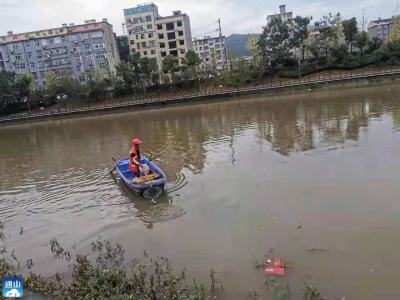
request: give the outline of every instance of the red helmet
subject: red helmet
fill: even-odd
[[[132,145],[138,145],[142,144],[142,141],[140,139],[136,138],[135,137],[132,141]]]

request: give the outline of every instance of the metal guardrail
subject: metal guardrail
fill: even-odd
[[[115,109],[132,107],[158,103],[161,104],[174,101],[175,102],[182,100],[189,101],[189,100],[207,98],[215,96],[233,96],[251,92],[255,92],[273,90],[291,87],[307,86],[311,84],[315,84],[344,81],[396,75],[400,75],[400,68],[392,68],[388,69],[367,71],[328,73],[320,73],[304,77],[301,79],[276,79],[268,81],[258,82],[254,82],[245,87],[237,88],[218,88],[206,89],[189,94],[178,94],[174,93],[169,96],[161,97],[153,97],[138,100],[114,99],[112,101],[98,104],[88,103],[86,105],[78,107],[73,105],[60,108],[53,108],[31,113],[26,112],[9,115],[4,117],[0,117],[0,124],[8,122],[41,118],[46,117],[66,115],[97,111],[105,111]]]

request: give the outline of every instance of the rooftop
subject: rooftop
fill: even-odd
[[[101,28],[100,25],[105,24],[112,27],[111,23],[110,25],[105,17],[102,21],[96,22],[96,20],[88,20],[83,23],[85,24],[76,25],[73,23],[68,24],[64,24],[60,27],[53,28],[41,30],[29,32],[15,34],[10,30],[7,35],[0,36],[0,44],[8,43],[13,42],[18,42],[32,39],[36,39],[45,38],[63,35],[73,33],[77,33],[81,32],[92,31]]]
[[[139,14],[145,12],[153,11],[158,7],[153,3],[149,3],[145,4],[137,5],[136,7],[125,9],[123,10],[125,16],[135,14]]]

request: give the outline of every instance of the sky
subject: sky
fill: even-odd
[[[370,21],[380,17],[387,18],[399,12],[399,0],[284,0],[280,1],[270,0],[203,0],[199,1],[187,0],[155,0],[154,3],[158,6],[160,15],[170,15],[173,10],[180,10],[188,14],[191,20],[192,36],[197,37],[216,34],[217,21],[220,17],[223,34],[228,35],[235,33],[260,33],[266,22],[266,16],[278,12],[280,4],[287,4],[287,11],[292,11],[294,15],[311,16],[316,20],[330,12],[341,12],[345,19],[354,16],[361,21],[364,11],[366,20]],[[71,23],[80,24],[85,20],[106,18],[114,26],[114,30],[118,35],[122,34],[123,12],[124,8],[134,7],[143,2],[128,0],[0,0],[0,35],[4,35],[10,30],[16,33],[38,30],[61,26],[62,23]]]

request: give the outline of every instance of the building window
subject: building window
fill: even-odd
[[[18,60],[19,60],[23,58],[23,55],[22,54],[18,54],[13,57]]]
[[[146,42],[142,42],[141,45],[144,49],[146,46]]]
[[[182,26],[182,21],[177,21],[177,26],[180,27]]]
[[[148,38],[153,38],[154,34],[153,36],[153,33],[148,33]]]
[[[165,57],[166,56],[166,52],[165,51],[161,51],[161,57]]]
[[[96,54],[95,57],[97,59],[106,59],[106,54]]]
[[[90,50],[91,49],[91,45],[85,45],[85,50]]]
[[[32,52],[28,52],[27,54],[30,59],[32,55]],[[0,53],[0,57],[1,59],[1,55]]]
[[[17,69],[15,70],[24,70],[25,68],[25,63],[20,63],[22,64],[17,64],[15,68]]]
[[[101,43],[97,44],[93,44],[93,48],[95,49],[104,48],[104,45]]]
[[[183,40],[179,40],[179,44],[181,45],[185,45],[185,41]]]
[[[176,38],[175,32],[171,32],[167,33],[168,40],[172,40]]]
[[[136,39],[138,40],[139,39],[139,35],[136,35]]]
[[[147,22],[151,22],[152,20],[152,16],[150,15],[149,15],[145,16],[146,23]]]
[[[140,49],[140,44],[139,43],[136,45],[137,49]]]
[[[141,39],[145,39],[145,34],[141,34]]]
[[[178,56],[178,51],[177,50],[173,50],[169,52],[171,53],[170,54],[176,57]]]
[[[143,51],[143,55],[147,56],[145,55],[147,55],[147,51]]]
[[[30,62],[30,68],[34,68],[35,66],[34,62]]]
[[[184,34],[184,32],[182,31],[178,31],[178,35],[181,36],[185,35]]]
[[[171,23],[167,23],[166,26],[167,31],[174,30],[174,23],[170,22]]]
[[[169,49],[175,49],[177,46],[176,41],[173,41],[169,42]]]
[[[154,41],[149,41],[149,47],[155,47],[155,41],[153,40]]]
[[[151,54],[154,55],[156,54],[156,51],[155,50],[151,50]]]
[[[130,44],[133,45],[135,44],[135,41],[134,40],[130,40]]]
[[[157,24],[157,28],[158,30],[162,30],[163,27],[162,24]]]
[[[25,46],[26,44],[26,47],[30,47],[30,42],[26,42]]]
[[[160,39],[164,39],[164,34],[160,33],[162,34],[158,34],[158,38]]]
[[[147,27],[148,30],[152,30],[153,29],[152,24],[148,24]]]
[[[165,43],[160,43],[160,48],[165,48]]]
[[[35,46],[39,46],[40,44],[40,42],[39,41],[35,41],[34,44]]]
[[[19,45],[15,44],[13,46],[14,51],[15,50],[19,49]]]

